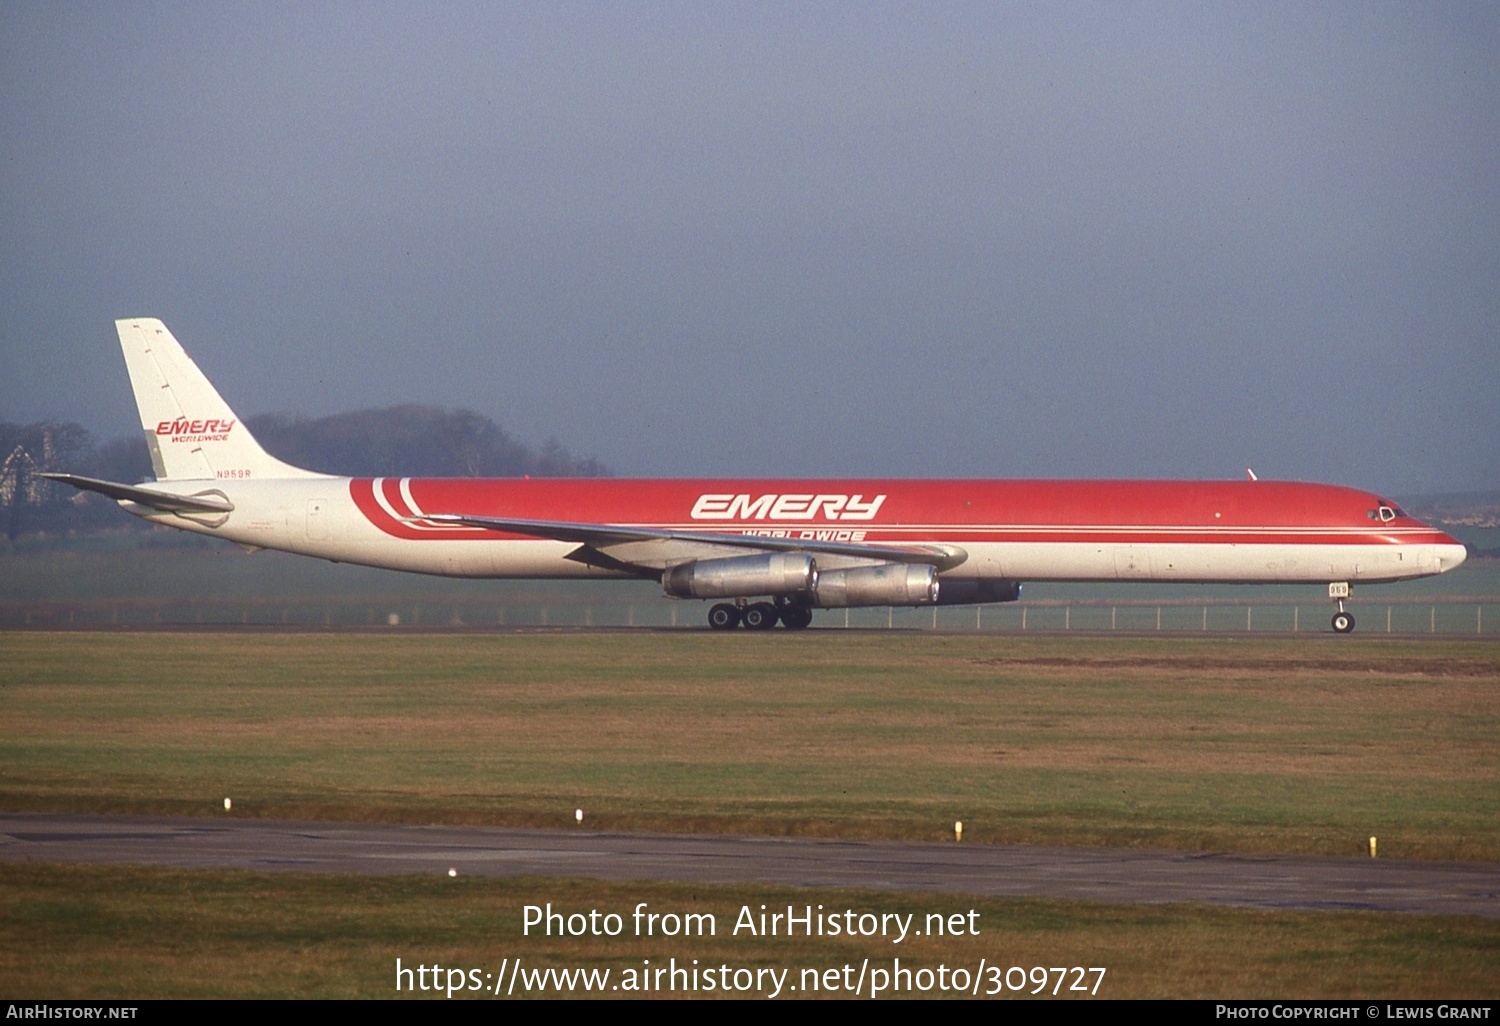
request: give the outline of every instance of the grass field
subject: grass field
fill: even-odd
[[[962,818],[968,840],[1357,854],[1374,833],[1385,857],[1497,860],[1500,829],[1500,645],[1451,639],[1034,637],[838,631],[720,636],[699,631],[523,634],[0,633],[0,808],[219,815],[229,794],[237,815],[564,826],[582,805],[592,827],[938,839]],[[493,972],[516,956],[532,967],[641,969],[646,959],[793,971],[854,965],[925,967],[1105,966],[1102,997],[1495,997],[1500,976],[1500,924],[1480,919],[991,899],[755,887],[419,877],[366,878],[0,864],[0,992],[28,997],[395,996],[395,961]],[[723,935],[742,903],[926,912],[979,910],[980,936],[916,941],[747,939]],[[521,906],[550,901],[564,909],[627,912],[637,904],[715,913],[723,926],[715,939],[523,938]]]
[[[1194,906],[1113,906],[1094,903],[780,888],[463,878],[301,876],[133,868],[0,866],[0,993],[26,998],[396,997],[396,963],[496,973],[518,957],[526,968],[609,969],[611,985],[627,981],[626,972],[670,965],[788,970],[782,997],[809,997],[802,971],[851,968],[851,980],[868,957],[871,969],[963,969],[981,982],[981,994],[1020,998],[1036,988],[1028,977],[1017,991],[981,967],[1104,967],[1104,978],[1082,977],[1103,998],[1494,998],[1500,973],[1500,931],[1491,920],[1354,913],[1276,913]],[[802,907],[811,901],[832,909],[928,916],[975,911],[976,936],[908,938],[900,944],[874,938],[765,938],[731,933],[741,906]],[[523,906],[549,903],[564,912],[629,913],[642,900],[653,909],[714,914],[714,937],[637,938],[628,924],[620,937],[551,938],[522,935]],[[418,991],[412,997],[447,1000],[443,992]],[[1060,976],[1047,974],[1048,999]],[[928,978],[928,996],[943,996]],[[769,997],[767,989],[737,996]]]
[[[15,811],[101,811],[211,814],[231,795],[240,815],[563,826],[580,806],[596,828],[941,839],[960,818],[970,840],[1357,855],[1374,834],[1388,857],[1500,861],[1500,645],[1452,640],[1414,642],[1377,638],[1227,639],[970,636],[814,631],[799,635],[615,634],[451,635],[0,633],[0,805]]]

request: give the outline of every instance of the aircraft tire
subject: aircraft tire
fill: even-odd
[[[742,620],[745,628],[755,630],[769,630],[774,628],[778,621],[778,613],[774,605],[767,603],[755,603],[745,608],[742,614]]]
[[[740,610],[732,604],[724,603],[719,603],[710,608],[708,615],[708,622],[710,627],[715,630],[729,630],[739,626],[741,619]]]
[[[780,615],[782,625],[787,629],[798,630],[808,627],[812,623],[813,614],[811,609],[803,606],[787,606],[782,608]]]
[[[1354,617],[1350,614],[1344,611],[1340,611],[1333,616],[1332,621],[1332,628],[1337,633],[1343,634],[1352,632],[1355,625]]]

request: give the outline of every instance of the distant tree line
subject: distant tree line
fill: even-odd
[[[510,437],[490,419],[470,411],[411,405],[336,414],[318,419],[271,413],[246,418],[245,424],[267,451],[288,463],[316,471],[347,476],[504,477],[609,477],[610,470],[595,458],[576,458],[554,439],[537,450]],[[153,474],[144,436],[139,433],[98,443],[84,427],[72,422],[17,424],[0,421],[0,524],[11,541],[26,532],[85,531],[147,525],[120,512],[110,500],[46,480],[38,472],[64,472],[127,483],[152,480]]]
[[[247,427],[269,452],[294,466],[346,476],[507,477],[609,477],[609,470],[595,458],[576,459],[554,439],[549,441],[538,451],[512,438],[488,418],[470,411],[408,405],[383,409],[354,411],[315,419],[281,414],[264,414],[246,419]]]

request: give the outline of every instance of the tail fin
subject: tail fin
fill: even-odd
[[[116,324],[156,476],[159,480],[312,477],[323,476],[288,465],[265,452],[159,319],[148,318],[119,319]]]

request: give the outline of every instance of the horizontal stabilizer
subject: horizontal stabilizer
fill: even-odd
[[[41,473],[39,476],[71,485],[82,490],[100,493],[118,501],[129,501],[168,513],[227,513],[233,511],[234,505],[227,499],[216,493],[202,493],[186,496],[176,495],[145,487],[128,485],[64,473]]]

